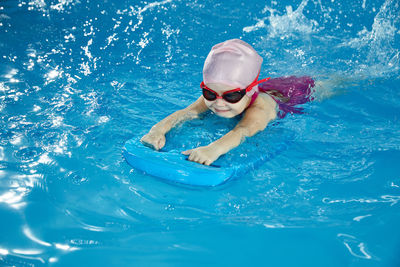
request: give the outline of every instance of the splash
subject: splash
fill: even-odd
[[[341,3],[337,6],[328,2],[302,0],[298,7],[287,6],[283,11],[269,6],[265,7],[262,12],[270,15],[257,19],[254,25],[243,28],[243,32],[248,33],[266,29],[267,34],[262,34],[262,40],[260,46],[267,51],[263,56],[271,61],[279,63],[268,68],[275,69],[277,73],[290,75],[299,70],[303,73],[328,77],[339,75],[339,76],[356,77],[363,79],[367,77],[385,77],[398,75],[400,68],[400,5],[398,0],[386,0],[376,8],[367,9],[365,0],[361,5],[350,4],[346,7]],[[375,15],[370,17],[370,13]]]
[[[355,70],[356,74],[364,74],[370,76],[381,76],[387,73],[393,73],[400,70],[400,50],[396,46],[396,42],[398,42],[400,32],[398,28],[400,24],[400,8],[398,0],[386,0],[375,17],[370,32],[365,28],[359,32],[357,37],[341,43],[338,48],[349,47],[357,50],[356,57],[353,61],[355,62],[359,61],[360,63],[359,67]]]
[[[69,5],[73,5],[75,3],[79,3],[79,1],[69,0],[58,0],[58,3],[56,4],[51,5],[50,8],[53,9],[60,11],[64,11]]]
[[[286,6],[286,14],[282,15],[283,16],[276,15],[272,12],[269,18],[270,23],[268,28],[270,37],[287,37],[293,34],[299,33],[300,34],[309,34],[313,33],[317,31],[318,22],[314,20],[309,19],[304,16],[303,11],[307,4],[308,4],[308,0],[303,0],[297,9],[294,12],[291,6]]]
[[[314,33],[318,31],[317,27],[319,25],[317,21],[306,18],[303,12],[308,3],[308,0],[303,0],[294,12],[292,6],[286,6],[286,14],[280,15],[276,14],[276,12],[273,8],[267,7],[263,10],[263,13],[269,12],[270,16],[257,21],[256,25],[243,28],[243,32],[249,32],[257,30],[261,28],[267,28],[270,38],[280,37],[281,39],[289,37],[296,34],[309,34]],[[267,20],[269,20],[269,24],[264,23]]]

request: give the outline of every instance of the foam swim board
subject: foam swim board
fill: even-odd
[[[239,176],[247,172],[255,169],[265,162],[272,159],[279,154],[286,150],[293,141],[293,134],[278,129],[275,133],[269,131],[269,135],[266,134],[251,141],[243,143],[237,148],[222,156],[210,166],[208,166],[193,162],[187,160],[187,156],[180,154],[183,149],[167,148],[160,151],[156,151],[151,148],[144,146],[140,141],[140,137],[136,137],[126,142],[123,152],[126,161],[134,168],[142,171],[150,175],[158,177],[166,180],[190,185],[203,186],[215,186],[223,183],[231,178]],[[197,147],[192,145],[190,147]]]
[[[216,165],[208,166],[193,162],[187,160],[185,155],[183,155],[178,151],[156,151],[141,144],[138,137],[138,139],[132,139],[125,143],[124,154],[125,158],[130,165],[135,168],[143,171],[148,174],[168,180],[182,183],[192,185],[214,186],[222,183],[234,174],[235,168],[229,168],[221,167]]]

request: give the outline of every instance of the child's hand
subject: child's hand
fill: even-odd
[[[165,135],[161,133],[157,132],[150,131],[150,132],[143,136],[140,140],[143,144],[152,148],[156,150],[159,150],[164,147],[166,140]]]
[[[210,146],[202,146],[204,147],[199,147],[194,149],[186,150],[188,151],[183,151],[182,154],[187,155],[189,155],[189,160],[192,161],[206,165],[210,165],[220,156],[218,152],[216,152],[216,149]]]

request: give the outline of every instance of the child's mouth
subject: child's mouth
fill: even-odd
[[[214,107],[215,112],[220,113],[227,112],[230,110],[223,110],[215,108]]]

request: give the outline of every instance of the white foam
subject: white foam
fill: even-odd
[[[371,76],[380,76],[385,73],[398,71],[400,68],[400,51],[395,46],[395,42],[396,38],[399,34],[397,27],[400,23],[400,8],[397,0],[386,0],[375,17],[370,31],[365,27],[357,33],[357,37],[345,41],[338,45],[338,48],[349,47],[356,49],[358,51],[357,56],[361,57],[359,60],[361,61],[360,68],[354,71]]]
[[[294,12],[292,6],[286,6],[286,13],[281,15],[276,13],[278,12],[274,8],[266,7],[263,11],[263,13],[269,12],[271,14],[268,16],[258,20],[256,24],[251,26],[244,27],[243,30],[245,32],[250,32],[255,31],[259,29],[266,28],[271,38],[277,37],[284,38],[288,37],[294,34],[309,34],[313,33],[318,32],[318,27],[319,25],[317,21],[308,18],[303,14],[304,8],[308,5],[308,0],[303,0]],[[269,19],[269,24],[264,22]]]

